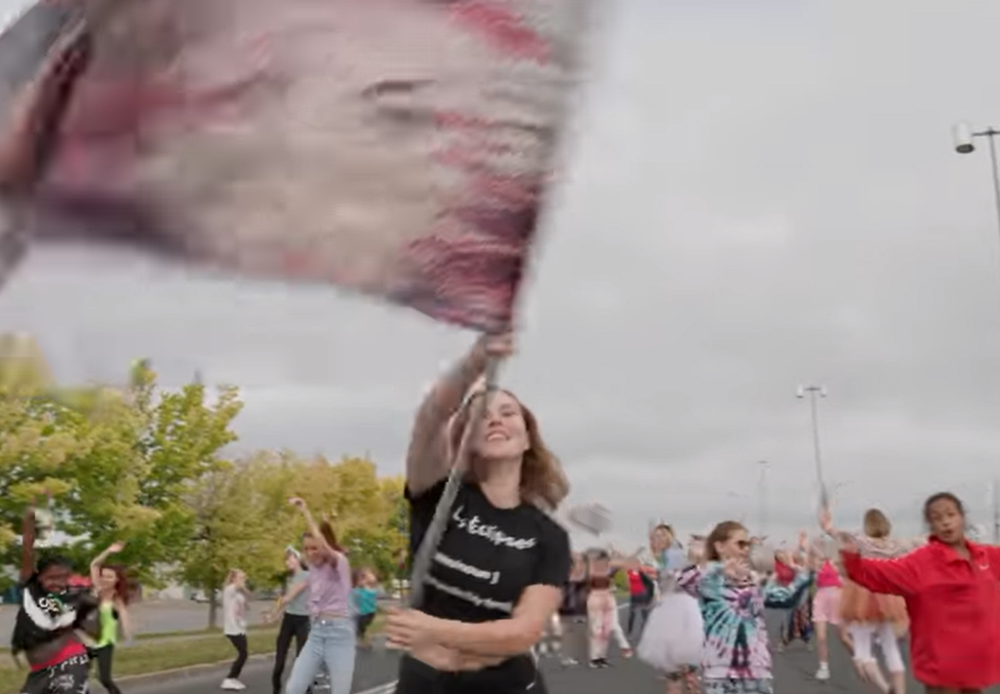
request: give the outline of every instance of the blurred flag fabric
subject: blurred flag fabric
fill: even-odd
[[[567,512],[567,519],[574,525],[595,536],[600,536],[609,532],[613,524],[611,511],[598,503],[574,506]]]
[[[36,73],[53,42],[83,18],[90,34],[89,58],[54,129],[47,169],[26,203],[32,238],[132,246],[186,262],[225,268],[241,274],[328,283],[411,307],[440,320],[484,331],[507,326],[554,167],[554,158],[571,109],[570,97],[581,76],[595,0],[43,0],[33,5],[0,36],[0,104],[10,105]]]

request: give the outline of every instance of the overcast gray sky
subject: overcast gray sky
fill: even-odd
[[[840,521],[853,525],[868,505],[883,506],[904,531],[917,532],[920,501],[936,489],[954,489],[966,499],[976,519],[989,520],[987,486],[1000,472],[1000,253],[986,150],[958,157],[949,140],[953,121],[1000,125],[1000,88],[995,86],[1000,5],[990,0],[689,1],[614,0],[602,68],[588,92],[558,209],[553,212],[525,299],[520,355],[505,370],[505,381],[537,412],[548,440],[565,462],[577,502],[597,498],[613,510],[620,542],[641,541],[648,518],[663,516],[688,532],[732,516],[759,524],[758,460],[770,461],[767,507],[771,527],[785,535],[814,520],[815,488],[808,406],[794,397],[799,382],[823,382],[830,392],[819,408],[828,480],[845,483],[837,498]],[[61,381],[118,380],[134,358],[151,355],[166,384],[185,382],[199,369],[207,380],[244,386],[247,407],[238,424],[242,448],[285,447],[330,455],[370,452],[385,473],[400,472],[412,412],[428,384],[472,339],[466,332],[440,327],[414,314],[325,289],[226,281],[110,254],[39,248],[0,300],[0,329],[35,333]]]

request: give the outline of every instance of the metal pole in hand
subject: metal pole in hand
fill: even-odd
[[[471,436],[484,417],[489,396],[496,390],[500,360],[491,357],[485,369],[486,397],[474,407],[450,472],[449,477],[437,506],[434,516],[414,557],[411,579],[411,587],[409,603],[411,608],[417,608],[421,604],[427,577],[441,538],[446,530],[451,511],[460,488],[462,479],[468,467],[472,446]]]

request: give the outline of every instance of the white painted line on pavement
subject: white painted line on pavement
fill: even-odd
[[[362,691],[357,694],[394,694],[399,680],[396,680],[368,690]],[[618,605],[618,609],[622,610],[628,607],[628,603],[625,603]]]

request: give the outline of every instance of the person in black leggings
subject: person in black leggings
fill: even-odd
[[[482,338],[458,368],[436,385],[417,414],[408,457],[406,496],[411,506],[411,554],[418,550],[441,498],[450,465],[467,430],[472,454],[465,480],[450,511],[449,524],[439,544],[418,609],[390,610],[386,631],[390,643],[404,650],[396,692],[401,694],[452,693],[547,693],[532,652],[561,602],[571,563],[568,533],[550,516],[568,492],[568,483],[555,457],[545,447],[535,418],[521,402],[507,391],[472,392],[490,359],[499,359],[513,351],[510,336]]]
[[[91,658],[97,663],[99,681],[110,694],[121,694],[121,690],[114,681],[112,675],[113,660],[118,638],[118,630],[120,626],[127,640],[131,638],[131,628],[127,608],[129,597],[129,582],[123,567],[106,564],[108,557],[121,552],[125,543],[118,542],[113,544],[96,557],[90,565],[91,582],[99,602],[98,615],[98,624],[99,634],[95,645],[90,651]]]
[[[293,638],[295,642],[295,654],[297,659],[309,636],[310,622],[307,607],[307,581],[308,575],[300,554],[293,547],[287,547],[285,561],[289,574],[289,579],[285,595],[278,599],[278,610],[283,613],[276,644],[276,655],[272,678],[272,689],[274,694],[282,694],[282,681],[287,657]]]

